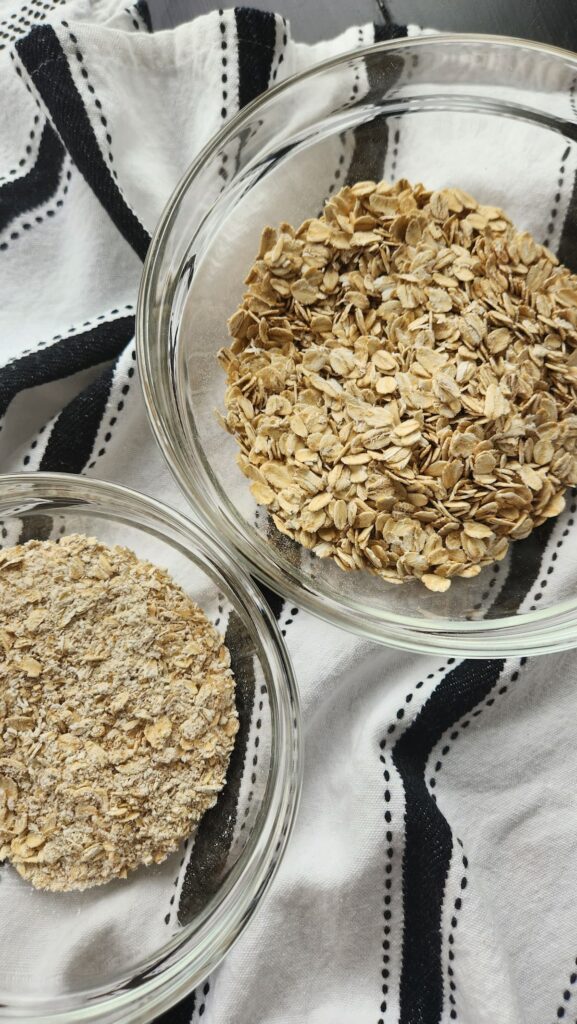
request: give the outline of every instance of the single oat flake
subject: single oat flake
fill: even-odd
[[[564,508],[564,490],[577,482],[577,279],[549,250],[515,227],[499,208],[481,204],[458,187],[435,191],[401,180],[393,184],[359,181],[329,199],[321,216],[294,227],[265,228],[243,301],[228,323],[233,343],[218,354],[227,375],[224,425],[240,445],[239,463],[257,502],[266,506],[277,529],[321,557],[332,557],[343,570],[365,569],[394,584],[416,577],[431,591],[445,592],[454,577],[471,577],[506,554],[510,540],[521,539]]]
[[[224,780],[238,725],[229,652],[201,609],[161,570],[122,547],[108,547],[93,538],[70,534],[58,542],[34,541],[0,551],[0,860],[8,858],[19,873],[37,888],[58,891],[88,888],[125,875],[136,867],[164,861],[215,802]]]

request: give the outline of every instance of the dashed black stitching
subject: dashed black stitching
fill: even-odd
[[[577,119],[577,96],[576,98],[577,81],[574,80],[571,86],[569,93],[569,97],[571,109],[576,119]]]
[[[392,844],[393,840],[393,833],[390,829],[393,819],[392,812],[390,808],[392,797],[390,786],[391,776],[386,757],[387,739],[382,737],[379,745],[381,750],[380,761],[384,767],[383,776],[385,784],[384,795],[384,801],[385,805],[384,818],[387,828],[386,838],[387,842],[385,869],[385,881],[383,941],[383,968],[381,973],[383,978],[382,991],[381,1013],[385,1014],[387,1010],[388,982],[389,971],[388,966],[389,958],[391,923],[392,913],[390,909],[391,902],[390,891],[392,887],[391,875],[393,870],[394,849]],[[428,674],[427,679],[431,679],[446,672],[447,667],[455,663],[455,658],[450,658],[435,672]],[[405,696],[405,703],[411,703],[416,690],[422,688],[424,680],[419,680],[413,690]],[[405,708],[401,706],[395,715],[399,721],[404,718]],[[387,734],[391,735],[396,731],[397,725],[392,722],[387,729]],[[385,1024],[382,1017],[377,1024]]]
[[[12,177],[18,174],[20,169],[26,165],[27,160],[23,158],[19,160],[18,166],[11,169],[4,175],[0,176],[0,184],[4,183]],[[25,151],[28,156],[32,155],[33,149],[30,143],[36,138],[36,132],[34,127],[28,132],[27,143],[25,147]],[[37,126],[39,119],[39,115],[34,115],[34,125]]]
[[[98,112],[102,111],[102,104],[99,98],[96,96],[94,87],[89,80],[90,76],[84,65],[84,57],[79,48],[76,48],[75,55],[79,63],[83,65],[82,72],[87,71],[82,76],[85,80],[87,84],[87,89],[94,98],[93,102]],[[110,133],[106,133],[106,139],[108,147],[105,151],[109,162],[112,166],[114,162],[114,157],[111,149],[112,143],[112,138]],[[69,38],[75,46],[78,42],[77,37],[71,32],[69,32]],[[68,27],[68,23],[64,21],[60,22],[64,27]],[[112,170],[112,175],[116,180],[117,176],[115,170]]]
[[[483,605],[491,596],[491,591],[496,585],[498,581],[497,578],[502,568],[501,564],[497,563],[492,566],[492,570],[495,576],[488,582],[488,589],[482,593],[480,602],[476,603],[472,608],[476,611],[482,610]],[[467,620],[470,621],[472,617],[468,615]]]
[[[228,113],[228,109],[227,105],[228,97],[228,82],[227,59],[225,55],[221,55],[221,100],[222,104],[220,113],[223,120],[227,119]],[[222,48],[225,52],[227,48],[226,40],[227,26],[224,17],[224,12],[221,7],[218,11],[218,15],[220,19],[219,26],[220,32],[222,36]],[[218,174],[223,182],[220,191],[224,189],[225,185],[228,180],[228,173],[225,166],[227,159],[226,154],[222,154]]]
[[[287,632],[286,627],[292,624],[294,619],[298,613],[298,608],[293,608],[291,613],[293,617],[284,619],[283,627],[281,629],[281,635],[286,638]]]
[[[458,897],[454,902],[453,906],[454,912],[451,918],[448,940],[449,949],[448,952],[448,964],[447,968],[450,1010],[449,1014],[450,1020],[457,1020],[456,997],[456,984],[454,980],[454,970],[453,965],[455,957],[454,947],[455,943],[455,932],[458,925],[458,914],[462,907],[463,903],[462,897]],[[466,873],[468,866],[468,862],[467,857],[463,854],[461,860],[463,871],[460,883],[460,887],[463,892],[466,888],[468,879]],[[463,845],[461,840],[457,838],[457,841],[461,849]]]
[[[183,854],[180,860],[177,876],[174,882],[174,887],[177,887],[182,869],[185,861],[189,843],[189,839],[185,839],[183,845]],[[171,910],[165,916],[164,920],[166,925],[169,925],[171,918]],[[174,903],[174,895],[169,902],[172,907]]]
[[[104,436],[104,440],[107,444],[112,438],[111,430],[117,422],[117,414],[109,418],[108,425],[109,429]],[[96,457],[89,463],[87,469],[95,468],[97,460],[106,454],[107,449],[104,445],[97,453]],[[130,392],[130,384],[124,384],[121,390],[122,395],[125,396]],[[122,411],[124,407],[124,401],[122,400],[117,403],[116,410],[117,413]],[[134,368],[130,366],[126,374],[130,379],[134,374]],[[131,355],[134,360],[135,354],[134,349],[131,349]],[[133,309],[132,305],[124,307],[126,309]],[[120,310],[114,310],[113,313],[118,313]]]
[[[451,948],[455,941],[455,932],[458,922],[456,915],[452,915],[451,924],[451,930],[448,937],[449,949],[448,959],[450,960],[447,971],[449,978],[449,1001],[451,1005],[450,1020],[457,1020],[456,1000],[454,995],[456,988],[454,981],[454,972],[451,965],[454,958],[454,952]],[[451,743],[458,739],[461,734],[460,730],[466,729],[471,724],[470,719],[466,718],[450,733]],[[429,785],[432,790],[436,785],[438,776],[443,767],[444,761],[437,760],[432,774],[429,779]],[[463,854],[462,859],[462,864],[465,871],[460,880],[460,887],[463,892],[466,888],[468,883],[466,872],[468,865],[467,857]],[[496,699],[489,697],[480,708],[476,709],[470,716],[476,718],[488,707],[492,707]],[[528,658],[522,657],[519,662],[519,668],[512,673],[510,683],[518,681],[520,668],[526,664]],[[446,744],[441,749],[441,757],[445,757],[451,752],[451,744]],[[502,685],[496,692],[501,696],[508,691],[508,685]],[[460,910],[462,905],[462,899],[460,896],[455,902],[454,907],[456,911]],[[463,844],[461,840],[457,838],[458,845],[462,848]],[[436,802],[436,796],[431,792],[432,799]]]
[[[202,988],[202,1001],[199,1006],[198,1013],[198,1017],[203,1016],[206,1006],[206,997],[208,996],[210,989],[210,982],[206,981]]]
[[[380,1008],[382,1013],[387,1013],[387,998],[389,990],[388,980],[389,976],[390,948],[390,938],[392,913],[390,908],[391,904],[392,875],[394,859],[393,832],[390,827],[392,823],[392,813],[390,809],[391,793],[389,786],[391,776],[387,764],[385,754],[380,754],[380,760],[384,766],[383,775],[385,784],[384,797],[386,808],[384,812],[384,818],[387,825],[386,837],[385,864],[385,893],[383,901],[384,905],[383,918],[384,917],[382,951],[382,960],[383,966],[381,972],[382,982],[381,986],[382,1000]]]
[[[550,220],[547,226],[547,230],[543,245],[550,247],[552,238],[555,227],[555,222],[558,216],[559,208],[566,171],[566,163],[571,151],[571,147],[567,146],[563,153],[559,170],[558,186],[558,190],[554,197],[554,204],[550,212]],[[574,79],[569,92],[570,107],[577,119],[577,113],[576,90],[577,83]]]
[[[84,321],[81,326],[87,328],[105,320],[107,316],[111,316],[120,312],[118,308],[107,314],[101,314],[92,320]],[[56,334],[49,340],[44,340],[38,343],[36,347],[39,350],[43,349],[51,342],[61,340],[63,336],[62,334]],[[71,335],[78,332],[78,325],[72,325],[68,330],[66,334]],[[123,308],[122,312],[129,312],[134,311],[134,304],[126,304]],[[109,421],[109,427],[113,427],[117,421],[117,417],[113,416]],[[45,432],[47,426],[45,423],[38,431],[39,436]],[[28,465],[30,460],[30,456],[26,455],[23,460],[23,465]],[[88,469],[94,468],[96,464],[96,459],[88,463]],[[31,443],[30,448],[33,449],[37,448],[38,438]],[[104,440],[107,442],[111,440],[112,434],[107,432]],[[99,452],[97,457],[105,453],[104,447]],[[31,350],[25,350],[20,354],[24,355]],[[135,358],[135,352],[133,349],[133,358]]]
[[[271,75],[271,82],[275,82],[281,65],[284,60],[284,53],[286,49],[288,39],[287,32],[287,20],[283,15],[282,20],[283,29],[282,42],[277,61]]]
[[[56,214],[57,210],[51,207],[45,210],[44,215],[36,215],[34,218],[35,223],[39,225],[43,223],[46,217],[53,218]],[[20,236],[19,232],[13,231],[10,236],[11,241],[17,240]],[[55,201],[55,207],[59,209],[63,207],[64,203],[62,199]],[[24,230],[30,230],[32,226],[29,222],[21,225]],[[62,188],[62,194],[65,195],[68,193],[68,186],[66,183]],[[0,251],[4,251],[8,248],[8,244],[4,242],[0,246]],[[56,191],[56,195],[63,179],[63,175],[61,175]],[[22,160],[18,162],[23,165],[26,161]],[[67,178],[70,173],[71,172],[67,172]]]
[[[441,675],[445,672],[447,667],[455,663],[455,658],[446,659],[446,664],[442,665],[438,670],[427,675],[426,679],[431,680],[437,675]],[[419,680],[415,686],[414,690],[405,696],[405,701],[407,704],[412,701],[415,691],[423,687],[424,680]],[[404,717],[405,711],[405,707],[400,707],[396,713],[396,717],[400,722]],[[397,725],[390,723],[387,729],[387,734],[392,735],[396,730]],[[387,742],[385,738],[380,741],[380,749],[383,750],[386,748]]]
[[[124,10],[131,20],[133,26],[136,31],[140,31],[140,25],[134,16],[132,11],[129,8],[125,8]]]
[[[5,49],[8,43],[16,41],[29,29],[34,27],[34,22],[45,17],[44,12],[52,11],[53,7],[65,2],[67,0],[55,0],[51,3],[46,3],[41,0],[30,0],[29,4],[25,4],[16,12],[10,14],[7,18],[0,21],[0,26],[4,26],[4,29],[0,28],[0,38],[7,41],[0,44],[0,50]],[[21,26],[20,30],[16,26]]]
[[[20,17],[16,11],[10,15],[7,19],[0,21],[0,25],[4,25],[10,31],[1,33],[3,38],[8,41],[5,43],[0,43],[0,51],[6,48],[7,43],[13,42],[20,38],[29,28],[33,27],[33,22],[24,15],[33,14],[32,9],[25,4],[20,9]],[[10,21],[16,22],[16,24],[10,25]],[[20,29],[16,28],[19,24],[23,27]]]
[[[399,147],[400,135],[400,131],[397,127],[394,134],[393,141],[392,160],[390,177],[392,182],[395,180]]]
[[[342,132],[339,136],[343,151],[339,156],[338,165],[335,171],[332,182],[328,190],[327,199],[334,194],[338,187],[342,176],[342,169],[345,162],[345,156],[347,140],[346,132]],[[345,106],[351,106],[355,104],[358,91],[358,84],[360,80],[359,72],[355,70],[354,80],[348,102]],[[357,28],[357,39],[359,47],[364,45],[364,35],[362,25]]]
[[[260,713],[255,722],[254,754],[252,760],[253,769],[258,765],[258,755],[257,751],[260,744],[260,740],[259,733],[262,726],[262,719]],[[252,787],[247,794],[247,805],[253,800],[254,791]],[[251,777],[251,787],[256,783],[256,772],[253,770]],[[262,699],[259,702],[258,709],[259,713],[263,711],[264,703]],[[246,821],[243,821],[240,826],[239,833],[245,831]],[[261,687],[261,695],[265,695],[267,691],[266,684]],[[244,810],[245,819],[248,816],[250,807],[246,806]],[[222,610],[219,605],[219,611],[222,615]]]
[[[565,1003],[569,1002],[574,994],[570,988],[566,988],[563,993],[563,999]],[[564,1018],[566,1009],[561,1003],[557,1009],[557,1018],[560,1019]],[[569,979],[569,983],[572,989],[573,989],[577,982],[577,973],[572,972]],[[575,959],[575,965],[577,965],[577,956]]]
[[[218,615],[214,623],[215,627],[218,627],[221,621],[221,618],[223,614],[224,602],[224,595],[219,592],[218,595]]]
[[[42,349],[53,342],[58,341],[67,335],[79,333],[79,327],[88,328],[95,325],[120,312],[119,308],[104,314],[100,314],[93,319],[84,321],[81,325],[75,323],[69,327],[64,334],[57,333],[48,339],[42,340],[36,344],[36,349]],[[133,312],[135,308],[133,304],[127,304],[122,307],[122,312]],[[21,352],[20,355],[28,354],[33,349],[26,349]],[[5,365],[9,365],[16,360],[20,356],[16,356]],[[46,428],[42,427],[40,433]]]
[[[572,500],[570,507],[571,516],[567,521],[567,528],[563,531],[561,540],[557,541],[556,548],[559,549],[563,546],[564,541],[571,531],[568,529],[574,525],[573,515],[577,512],[577,487],[572,489],[570,493]],[[543,597],[542,593],[538,592],[533,596],[533,604],[529,607],[531,612],[536,610],[536,605]],[[551,562],[557,561],[557,551],[551,554]],[[539,582],[539,588],[544,589],[547,585],[547,581]],[[552,572],[552,566],[546,571],[549,576]]]

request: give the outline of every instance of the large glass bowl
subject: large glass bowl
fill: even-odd
[[[446,594],[432,594],[416,583],[393,587],[366,573],[341,571],[330,559],[318,559],[276,531],[264,509],[258,509],[236,462],[237,444],[219,425],[214,410],[223,408],[224,374],[215,361],[217,350],[227,343],[226,321],[243,294],[243,278],[254,260],[263,225],[315,217],[327,196],[347,181],[403,177],[435,187],[459,185],[483,202],[503,206],[520,227],[531,231],[577,269],[577,210],[571,203],[577,163],[577,57],[554,48],[499,38],[468,36],[427,36],[382,44],[334,59],[287,81],[245,109],[203,150],[172,196],[156,232],[146,262],[138,310],[138,352],[145,395],[153,428],[172,470],[193,506],[214,534],[268,585],[315,613],[350,630],[385,643],[422,652],[448,652],[474,657],[545,653],[577,644],[577,542],[572,543],[574,500],[570,496],[565,514],[511,547],[508,559],[470,580],[456,580]]]
[[[236,697],[240,724],[224,787],[214,808],[207,812],[195,833],[163,864],[137,870],[126,879],[82,892],[54,893],[36,891],[7,863],[0,867],[0,1021],[54,1024],[149,1022],[201,982],[226,953],[252,915],[277,868],[294,818],[300,783],[299,726],[298,702],[292,671],[276,623],[252,580],[203,532],[155,501],[115,485],[58,474],[28,474],[0,477],[0,530],[2,546],[34,539],[58,538],[65,533],[81,532],[111,544],[121,543],[170,573],[225,635],[236,680]]]

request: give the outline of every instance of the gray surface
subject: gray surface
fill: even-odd
[[[516,36],[534,39],[577,50],[577,0],[387,0],[387,6],[395,20],[410,21],[423,25],[427,24],[446,31],[476,32]]]
[[[351,24],[373,20],[382,24],[388,17],[399,23],[411,22],[444,30],[511,35],[534,39],[577,50],[577,0],[276,0],[255,0],[247,5],[261,9],[279,11],[290,18],[294,35],[298,39],[312,41],[332,36]],[[168,28],[199,14],[230,4],[201,0],[149,0],[154,28]]]
[[[280,12],[290,19],[293,34],[296,39],[312,42],[338,34],[352,24],[372,21],[383,22],[383,16],[376,0],[354,0],[353,4],[344,0],[262,0],[249,0],[243,5],[265,10]],[[215,2],[208,0],[148,0],[154,27],[170,27],[188,19],[196,14],[200,14],[222,7],[239,6],[241,0],[235,3]]]

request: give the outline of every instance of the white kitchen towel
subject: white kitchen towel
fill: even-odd
[[[304,711],[306,758],[302,806],[288,851],[258,913],[226,960],[201,987],[162,1019],[174,1024],[434,1024],[549,1024],[562,1019],[577,1021],[577,914],[573,893],[577,864],[577,747],[573,738],[577,709],[576,656],[460,662],[402,654],[360,641],[273,597],[272,605],[294,660]],[[4,471],[62,470],[119,481],[185,508],[149,432],[135,363],[134,310],[142,263],[155,223],[174,185],[200,148],[227,118],[270,84],[323,58],[408,30],[361,25],[324,44],[295,44],[284,18],[245,9],[217,11],[168,32],[152,33],[146,0],[127,6],[112,0],[0,0],[0,468]],[[542,154],[544,193],[527,199],[531,228],[565,256],[569,251],[564,226],[575,178],[575,154],[552,136],[550,151]],[[546,586],[554,589],[576,510],[574,497],[568,522],[547,527],[522,601],[535,602]],[[115,946],[104,889],[93,913],[79,915],[70,954],[73,965]],[[4,921],[25,910],[24,889],[7,866],[0,870],[0,913]],[[175,893],[171,872],[156,879],[166,887],[166,916],[178,915],[178,897],[186,883],[186,858]],[[137,953],[157,928],[143,907],[130,929]],[[394,176],[395,157],[411,158],[411,138],[393,138],[383,172]],[[16,928],[13,970],[19,969]],[[568,94],[566,117],[576,117]]]

